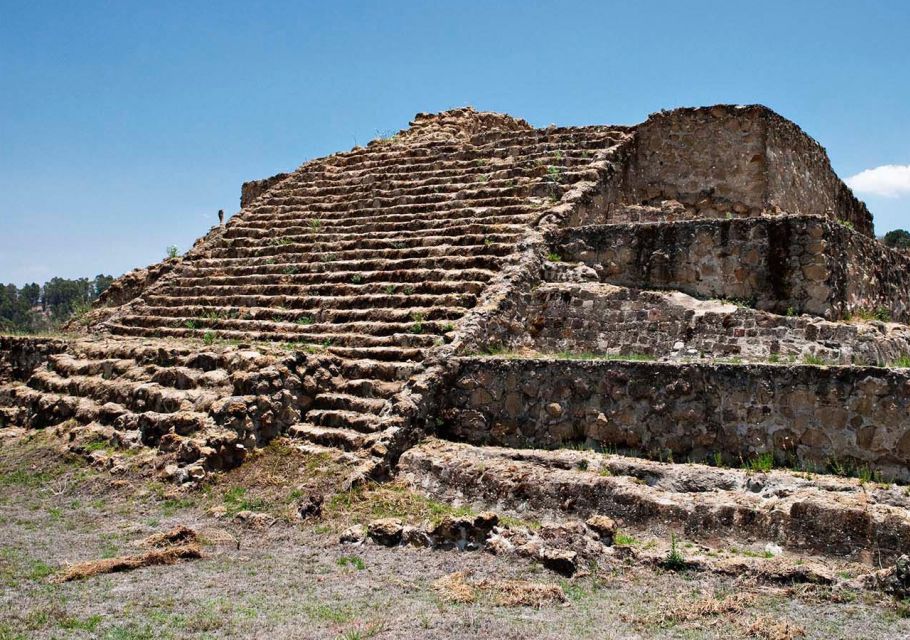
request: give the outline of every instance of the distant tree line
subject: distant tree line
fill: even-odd
[[[113,280],[112,276],[99,274],[93,279],[84,278],[70,279],[55,277],[41,285],[34,283],[26,284],[20,288],[13,284],[0,285],[0,330],[7,332],[41,332],[55,329],[75,315],[87,311],[92,303],[110,286]]]
[[[883,238],[883,243],[887,246],[897,249],[910,249],[910,232],[903,229],[896,229],[886,233]]]

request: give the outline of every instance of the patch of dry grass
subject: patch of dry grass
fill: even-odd
[[[489,598],[496,606],[511,607],[540,607],[548,605],[565,603],[567,599],[563,590],[559,585],[521,580],[486,580],[470,581],[468,572],[460,571],[446,575],[433,582],[433,588],[442,600],[451,603],[472,603],[482,596]]]
[[[148,552],[143,554],[111,558],[85,562],[69,566],[51,581],[60,583],[83,579],[102,574],[129,571],[143,567],[159,565],[170,565],[181,559],[197,559],[202,557],[201,550],[197,544],[186,544]]]

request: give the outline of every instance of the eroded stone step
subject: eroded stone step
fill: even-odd
[[[372,442],[367,435],[346,429],[321,426],[306,422],[290,426],[288,433],[290,437],[315,443],[324,446],[342,449],[346,451],[354,451],[365,448]]]

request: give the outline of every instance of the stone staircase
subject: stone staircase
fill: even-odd
[[[629,137],[623,128],[595,127],[533,129],[522,121],[464,109],[418,118],[413,127],[389,139],[308,163],[256,197],[221,230],[214,231],[175,266],[128,303],[111,310],[91,330],[115,336],[123,344],[154,340],[180,345],[181,352],[162,363],[141,350],[120,356],[102,350],[57,355],[26,382],[4,392],[7,405],[25,406],[34,427],[70,418],[108,422],[121,431],[134,431],[148,445],[168,431],[181,435],[216,431],[227,423],[222,400],[237,395],[223,366],[205,372],[193,365],[193,354],[207,351],[198,343],[282,343],[287,350],[320,355],[324,369],[318,391],[299,411],[302,417],[281,429],[302,441],[354,451],[384,452],[377,443],[403,420],[391,414],[390,405],[432,351],[452,341],[463,318],[481,301],[488,286],[519,257],[516,250],[540,217],[579,182],[597,180],[608,155]]]

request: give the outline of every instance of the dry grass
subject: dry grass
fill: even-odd
[[[153,548],[163,548],[186,544],[195,543],[198,537],[196,531],[187,527],[182,525],[178,525],[169,531],[151,535],[138,543],[142,546]]]
[[[454,603],[473,603],[482,595],[490,598],[495,605],[506,607],[541,607],[547,605],[564,603],[567,599],[563,590],[559,585],[519,580],[489,580],[469,581],[469,572],[459,571],[442,577],[433,582],[433,588],[443,601]]]
[[[803,628],[788,621],[775,619],[767,616],[763,616],[756,619],[749,627],[747,631],[750,636],[766,640],[794,640],[805,637],[806,633]]]
[[[85,579],[97,575],[120,572],[129,571],[143,567],[159,565],[170,565],[181,559],[197,559],[202,557],[200,547],[196,544],[187,544],[167,548],[162,550],[155,550],[142,554],[104,559],[75,564],[65,569],[63,573],[54,577],[52,582],[59,583]]]

